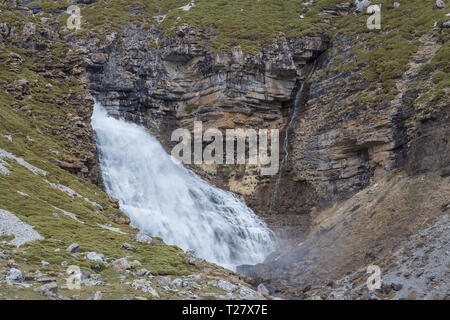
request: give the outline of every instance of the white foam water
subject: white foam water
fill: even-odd
[[[104,107],[96,102],[92,119],[92,125],[95,132],[103,178],[106,190],[109,195],[119,200],[121,208],[130,218],[133,225],[149,235],[162,237],[166,243],[176,245],[185,250],[194,250],[198,257],[233,270],[239,265],[260,263],[274,248],[275,242],[273,233],[259,217],[240,199],[233,194],[220,189],[203,180],[194,173],[175,161],[166,152],[157,139],[140,126],[108,116]]]

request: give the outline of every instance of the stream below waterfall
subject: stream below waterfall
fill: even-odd
[[[230,269],[235,270],[237,265],[261,263],[275,248],[274,234],[258,216],[240,199],[232,193],[220,189],[203,180],[194,173],[172,159],[163,148],[159,141],[142,127],[125,121],[116,119],[108,115],[106,109],[98,103],[95,103],[92,124],[95,133],[103,179],[106,191],[110,196],[119,200],[121,210],[128,215],[133,226],[150,235],[163,238],[167,244],[176,245],[185,250],[194,250],[196,256]]]

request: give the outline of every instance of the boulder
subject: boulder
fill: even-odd
[[[92,53],[90,57],[92,62],[95,64],[105,64],[107,61],[107,56],[103,53]]]
[[[264,299],[263,296],[254,290],[242,285],[240,285],[239,295],[240,299],[247,300],[259,300]]]
[[[49,283],[56,282],[56,278],[52,277],[41,277],[36,280],[39,283]]]
[[[228,281],[224,280],[220,280],[214,285],[218,288],[230,293],[236,290],[237,287],[233,284]]]
[[[98,0],[77,0],[77,3],[84,4],[90,4],[98,2]]]
[[[257,292],[261,294],[262,295],[269,295],[269,291],[265,286],[265,285],[261,283],[262,284],[259,284],[257,288]]]
[[[103,254],[99,254],[95,252],[89,252],[86,256],[87,259],[92,261],[96,261],[103,262],[104,258],[104,256]]]
[[[150,293],[151,295],[155,297],[159,297],[159,295],[155,289],[151,286],[153,284],[149,281],[144,279],[136,279],[138,280],[134,280],[131,286],[136,290],[138,290],[142,291],[146,293]]]
[[[142,264],[140,262],[136,260],[130,262],[126,259],[128,258],[120,258],[122,259],[118,259],[112,262],[113,267],[116,271],[120,272],[131,269],[135,267],[139,266]]]
[[[144,276],[148,274],[150,272],[146,269],[140,269],[136,271],[136,275],[139,276]]]
[[[79,247],[80,247],[78,243],[73,243],[65,250],[70,253],[75,253],[79,251]]]
[[[171,283],[171,277],[169,276],[165,276],[158,279],[158,285],[160,285],[162,287],[168,287]]]
[[[370,6],[371,2],[371,0],[355,0],[356,12],[363,12],[366,8]]]
[[[22,37],[26,40],[30,39],[36,32],[36,27],[34,23],[30,22],[24,25],[22,33]]]
[[[35,289],[34,291],[37,292],[41,292],[43,295],[48,296],[52,296],[57,294],[58,288],[57,284],[55,283],[49,283]]]
[[[151,244],[152,242],[152,238],[149,236],[141,232],[137,234],[135,238],[135,241],[143,243]]]
[[[121,245],[121,249],[123,249],[131,251],[135,251],[135,247],[128,243],[124,243]]]
[[[6,282],[9,284],[15,284],[20,283],[23,281],[23,277],[22,273],[19,269],[15,268],[11,268],[8,272],[6,276]]]
[[[87,300],[101,300],[103,295],[102,296],[102,292],[98,291],[94,294],[95,295],[91,297]]]
[[[172,286],[177,287],[181,287],[183,283],[182,279],[178,278],[174,279],[172,282]]]
[[[33,14],[37,14],[42,12],[42,6],[38,4],[33,4],[28,7],[31,11]]]

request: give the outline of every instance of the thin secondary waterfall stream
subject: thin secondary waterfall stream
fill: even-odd
[[[121,209],[130,217],[133,226],[152,236],[160,236],[166,243],[176,245],[185,250],[194,250],[198,257],[234,270],[236,266],[243,264],[254,264],[262,262],[267,255],[273,251],[275,244],[273,233],[259,217],[232,193],[216,188],[180,164],[176,163],[165,151],[159,141],[140,126],[108,116],[107,110],[96,102],[92,119],[92,125],[95,130],[103,178],[106,190],[109,195],[119,200]]]
[[[281,162],[277,177],[270,202],[269,212],[272,212],[273,206],[275,205],[276,197],[278,193],[280,183],[284,167],[288,159],[289,155],[289,133],[290,129],[294,122],[299,112],[299,107],[300,101],[303,95],[304,87],[306,83],[311,77],[314,72],[316,65],[317,60],[315,60],[313,65],[310,71],[302,83],[296,94],[294,104],[294,109],[290,120],[285,129],[285,138],[283,144],[283,152],[284,156]]]

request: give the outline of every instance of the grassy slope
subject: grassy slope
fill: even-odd
[[[136,246],[137,252],[131,254],[154,274],[186,274],[193,271],[192,267],[187,266],[180,251],[173,247],[162,245],[151,246],[135,243],[129,235],[123,235],[99,228],[96,223],[110,224],[127,232],[133,233],[131,227],[113,224],[108,218],[118,214],[117,210],[111,207],[106,194],[97,187],[70,174],[49,162],[53,157],[50,148],[70,157],[72,147],[62,138],[48,133],[67,124],[62,118],[71,110],[59,108],[56,104],[39,102],[44,98],[60,98],[70,90],[76,92],[82,89],[76,81],[68,83],[54,81],[43,77],[31,70],[33,63],[29,57],[33,53],[15,49],[12,42],[2,54],[3,58],[12,51],[18,53],[26,61],[19,74],[9,72],[4,64],[0,64],[0,83],[12,83],[18,79],[24,78],[39,83],[32,91],[33,99],[19,102],[0,88],[0,133],[13,136],[12,143],[0,135],[0,147],[49,172],[48,180],[55,183],[61,183],[103,206],[104,213],[82,199],[73,199],[54,189],[44,181],[44,177],[33,174],[13,161],[9,161],[11,174],[7,176],[0,175],[0,208],[11,211],[23,220],[31,224],[46,240],[25,245],[13,255],[17,262],[27,258],[27,268],[31,270],[39,269],[50,274],[58,272],[56,266],[63,261],[82,266],[86,271],[92,265],[84,259],[71,257],[64,250],[70,243],[79,242],[83,251],[97,251],[109,257],[119,258],[129,254],[118,248],[125,240]],[[340,35],[359,35],[358,41],[365,41],[365,45],[358,45],[354,50],[354,60],[336,65],[335,69],[321,72],[338,72],[361,69],[366,80],[383,83],[387,93],[396,94],[391,82],[405,71],[407,58],[418,49],[417,37],[432,28],[435,21],[439,24],[446,20],[445,10],[433,10],[434,1],[411,0],[401,2],[401,7],[392,9],[392,1],[381,0],[376,3],[383,3],[382,31],[370,31],[365,27],[366,15],[356,15],[331,18],[331,25],[317,22],[327,16],[319,15],[321,9],[342,2],[338,0],[318,0],[311,6],[301,6],[302,1],[286,0],[234,0],[226,1],[196,0],[196,7],[187,12],[176,8],[187,4],[188,0],[130,1],[100,1],[82,8],[83,30],[79,31],[80,35],[93,31],[104,36],[109,33],[120,30],[121,24],[130,21],[144,26],[155,23],[154,15],[168,14],[161,26],[170,35],[177,26],[185,22],[201,29],[212,26],[215,36],[203,39],[216,50],[226,50],[238,44],[247,52],[254,52],[264,45],[272,43],[274,38],[281,32],[290,37],[321,32],[326,32],[332,39]],[[449,57],[448,31],[444,30],[440,35],[445,43],[428,66],[428,72],[433,74],[434,86],[430,95],[438,97],[441,90],[449,86]],[[0,20],[20,29],[28,21],[43,25],[37,17],[22,18],[4,6]],[[45,15],[61,13],[70,2],[42,1]],[[62,218],[56,219],[52,215],[56,211],[52,205],[75,214],[86,224],[81,224],[59,213]],[[143,15],[134,16],[126,13],[131,10],[130,4],[140,4],[147,12]],[[61,43],[53,47],[53,54],[55,58],[67,47]],[[63,25],[67,15],[53,15],[52,20]],[[48,267],[42,267],[39,260],[46,260],[51,263]],[[30,197],[21,196],[17,191],[26,192]],[[44,87],[49,82],[52,86],[50,91]],[[108,277],[109,270],[104,270],[104,277]],[[62,248],[60,252],[54,253],[55,248]],[[298,17],[304,13],[304,20]]]
[[[19,103],[25,106],[16,110],[18,102],[1,88],[0,103],[0,148],[23,158],[32,165],[49,172],[48,177],[33,173],[13,160],[4,159],[8,163],[9,175],[0,175],[0,208],[14,213],[22,220],[32,225],[46,240],[32,242],[14,250],[13,259],[20,264],[26,261],[25,271],[41,270],[44,274],[57,276],[61,269],[61,263],[66,260],[69,265],[78,265],[84,270],[89,270],[95,263],[87,260],[80,255],[76,258],[69,255],[65,250],[71,243],[78,242],[84,252],[95,251],[103,254],[107,257],[121,258],[128,255],[141,262],[143,267],[149,270],[155,275],[180,275],[194,272],[195,268],[186,264],[183,252],[178,248],[162,244],[150,245],[134,242],[133,235],[137,232],[128,226],[115,224],[110,218],[121,213],[111,205],[106,194],[96,186],[84,180],[77,178],[50,162],[53,156],[49,149],[64,153],[67,148],[65,141],[44,133],[46,128],[57,128],[68,125],[60,120],[52,120],[52,116],[57,116],[72,111],[70,107],[62,111],[56,104],[43,104],[33,98]],[[46,80],[27,68],[27,62],[19,74],[10,73],[2,67],[0,74],[0,82],[23,78],[38,79],[44,83]],[[74,199],[49,185],[45,180],[60,184],[71,188],[83,196]],[[57,97],[66,90],[64,83],[53,83],[53,94]],[[119,249],[123,242],[129,242],[137,248],[135,254]],[[109,225],[119,228],[127,234],[121,234],[100,228],[97,224]],[[54,207],[73,213],[84,223],[84,225],[64,215]],[[102,274],[104,278],[113,280],[110,270],[103,270]],[[83,199],[84,197],[104,207],[103,211]],[[0,249],[13,249],[8,244],[0,244]],[[41,259],[50,262],[49,266],[41,267]],[[11,135],[12,142],[7,139],[2,135]],[[28,196],[21,195],[16,191],[25,192]],[[53,217],[53,213],[58,213],[60,218]],[[34,116],[28,115],[31,109]],[[59,252],[54,251],[59,248]]]
[[[80,244],[82,253],[93,251],[103,254],[107,257],[121,258],[128,255],[142,263],[141,268],[146,268],[155,275],[185,275],[195,273],[198,269],[185,263],[185,255],[179,248],[163,244],[159,241],[151,245],[135,242],[134,237],[137,231],[127,225],[116,224],[110,219],[123,215],[109,200],[107,195],[98,187],[63,170],[51,162],[56,157],[54,151],[59,152],[58,158],[70,158],[71,154],[84,152],[82,148],[70,144],[62,133],[66,129],[76,129],[66,120],[67,113],[78,114],[67,94],[85,94],[84,88],[77,79],[62,81],[52,80],[32,70],[38,66],[32,61],[33,51],[17,49],[12,43],[8,43],[0,52],[0,132],[0,148],[24,159],[31,164],[48,172],[47,176],[32,173],[14,160],[2,159],[8,163],[9,175],[0,175],[0,209],[8,210],[25,222],[29,223],[45,240],[32,242],[16,248],[6,243],[0,243],[0,249],[10,250],[12,259],[25,271],[32,272],[38,269],[48,276],[57,276],[66,269],[60,266],[64,260],[70,265],[77,265],[88,272],[95,263],[88,260],[80,253],[77,258],[70,255],[64,250],[72,243],[76,242]],[[30,95],[22,100],[17,100],[4,89],[7,85],[14,85],[18,79],[27,79],[32,86]],[[104,280],[112,284],[113,288],[103,289],[113,294],[116,288],[117,294],[130,290],[129,286],[119,289],[118,275],[109,268],[100,270]],[[18,54],[24,61],[18,73],[11,71],[5,61],[12,52]],[[29,289],[19,289],[1,285],[0,292],[16,293],[21,297],[34,297],[40,295]],[[73,199],[67,194],[54,188],[44,180],[71,188],[83,196]],[[50,51],[48,60],[57,59],[60,52],[54,49],[65,47],[63,43],[57,43]],[[136,252],[125,251],[119,247],[125,242],[131,243],[136,248]],[[54,208],[56,207],[75,214],[83,223],[78,222]],[[103,229],[98,224],[108,225],[121,229],[125,234],[118,233]],[[2,21],[20,21],[12,12],[7,12],[7,17],[1,16]],[[85,198],[101,205],[103,210],[83,199]],[[59,105],[48,100],[62,100],[67,103]],[[90,293],[88,288],[81,293],[86,299]],[[50,265],[43,267],[40,260],[48,261]],[[11,239],[1,236],[0,241]],[[7,139],[4,135],[11,136],[12,142]],[[23,192],[29,196],[20,195],[17,191]],[[4,270],[5,266],[2,261],[0,268]],[[22,27],[19,23],[15,23],[18,29]],[[57,212],[60,218],[52,217]]]
[[[159,26],[170,36],[177,27],[185,23],[203,30],[211,28],[213,34],[205,33],[202,40],[213,51],[229,50],[233,46],[239,45],[247,52],[258,52],[262,46],[270,44],[281,34],[290,37],[312,34],[326,33],[332,39],[342,35],[358,35],[358,44],[352,52],[354,59],[350,62],[337,64],[335,68],[321,71],[328,72],[354,71],[362,68],[363,79],[374,82],[382,82],[386,93],[390,93],[392,97],[396,95],[394,81],[406,71],[408,58],[417,50],[419,45],[418,38],[433,28],[434,24],[440,25],[449,18],[445,16],[447,11],[434,9],[434,0],[419,0],[401,1],[400,7],[394,9],[392,0],[380,0],[375,2],[382,5],[381,30],[369,30],[366,26],[367,16],[363,14],[332,17],[323,14],[322,10],[343,2],[342,0],[317,0],[307,6],[301,4],[307,1],[293,0],[229,0],[225,1],[195,0],[195,6],[187,12],[179,8],[187,4],[188,0],[119,1],[101,0],[81,8],[82,22],[82,30],[77,32],[81,36],[96,34],[101,38],[113,32],[120,31],[122,25],[130,22],[146,27],[158,23],[154,16],[161,15],[166,16]],[[443,29],[441,39],[444,44],[437,54],[430,68],[437,68],[440,73],[435,77],[436,95],[441,95],[440,90],[449,85],[449,67],[448,58],[449,54],[448,29]],[[50,0],[43,0],[45,14],[53,15],[53,20],[64,26],[68,14],[59,15],[68,4],[64,1],[56,3]],[[132,10],[142,10],[142,14],[133,15]],[[330,24],[321,23],[322,19],[330,19]]]
[[[334,7],[343,0],[315,0],[312,5],[302,5],[306,1],[292,0],[229,0],[225,1],[195,0],[195,6],[187,12],[179,8],[187,4],[189,0],[119,1],[100,0],[96,3],[83,7],[81,11],[83,26],[79,34],[85,34],[91,31],[99,32],[101,36],[119,30],[124,23],[131,22],[145,26],[158,23],[154,17],[158,15],[166,15],[165,20],[159,25],[168,35],[173,34],[177,26],[187,23],[200,29],[212,28],[213,34],[204,34],[205,39],[200,39],[214,51],[228,50],[234,46],[239,45],[247,52],[258,52],[262,46],[273,43],[274,39],[281,34],[291,38],[308,34],[326,33],[333,39],[342,35],[358,35],[357,41],[364,43],[357,45],[352,52],[355,59],[351,62],[338,65],[334,70],[325,70],[321,72],[344,71],[363,69],[363,78],[369,81],[379,81],[383,83],[386,93],[391,92],[391,96],[395,95],[393,79],[398,78],[406,70],[408,58],[417,50],[419,45],[418,38],[433,28],[434,24],[440,25],[448,19],[445,15],[447,11],[434,9],[434,0],[419,0],[401,1],[400,7],[394,9],[392,0],[380,0],[375,2],[382,5],[382,30],[369,30],[366,26],[367,15],[361,14],[328,18],[321,9]],[[448,29],[443,29],[441,36],[444,45],[439,51],[430,67],[439,69],[440,73],[435,77],[436,87],[436,94],[449,84],[449,67],[448,58],[449,54]],[[143,9],[145,13],[137,15],[131,14],[132,6]],[[54,12],[58,10],[53,2],[48,0],[49,6]],[[60,24],[67,19],[67,15],[63,15],[58,18]],[[320,22],[324,19],[330,19],[330,25]]]

